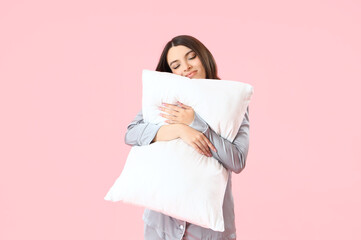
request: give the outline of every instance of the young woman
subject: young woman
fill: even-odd
[[[183,239],[190,240],[236,240],[236,232],[233,197],[232,192],[231,172],[238,174],[244,169],[248,152],[249,144],[249,108],[248,108],[238,133],[233,142],[231,142],[217,134],[209,126],[192,108],[181,103],[175,104],[166,103],[160,108],[161,114],[169,124],[161,126],[147,122],[144,122],[141,109],[134,120],[127,126],[127,131],[125,135],[125,143],[129,145],[148,145],[158,141],[165,141],[180,138],[193,147],[200,153],[208,156],[212,156],[222,164],[228,171],[229,176],[224,198],[223,209],[225,228],[225,232],[219,232],[186,222],[146,208],[143,215],[144,227],[144,240],[179,240]],[[217,67],[214,58],[207,48],[197,39],[188,35],[181,35],[174,38],[167,43],[161,55],[156,71],[169,72],[194,79],[220,79],[217,75]]]

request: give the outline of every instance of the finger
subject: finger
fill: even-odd
[[[176,105],[164,103],[162,103],[162,105],[173,110],[178,112],[182,110],[182,107],[179,107]]]
[[[176,121],[177,119],[177,117],[175,116],[161,113],[159,115],[169,120],[171,120]]]
[[[212,155],[212,154],[207,143],[204,138],[205,138],[206,138],[203,134],[204,137],[203,136],[200,140],[199,138],[199,141],[202,145],[202,149],[206,151],[209,157],[213,156]]]
[[[204,135],[204,139],[209,147],[214,151],[217,152],[216,148],[214,146],[210,141],[204,134],[203,137]]]
[[[182,107],[186,109],[192,108],[191,107],[184,104],[178,101],[177,103]]]
[[[191,145],[198,153],[203,154],[205,155],[201,149],[199,148],[197,144],[193,143],[191,143]]]
[[[162,105],[167,106],[175,106],[175,104],[168,103],[162,102]]]
[[[178,116],[179,114],[179,112],[169,109],[168,109],[164,107],[159,107],[160,110],[170,114],[174,116]]]
[[[164,118],[169,119],[168,115],[169,116],[171,116],[166,114],[160,113],[159,114],[160,116]]]
[[[202,151],[204,155],[209,156],[210,156],[210,153],[208,153],[207,148],[203,145],[201,141],[198,141],[194,142],[201,150]]]

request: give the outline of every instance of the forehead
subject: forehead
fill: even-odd
[[[183,57],[184,57],[185,54],[192,50],[193,49],[191,49],[187,47],[182,45],[177,45],[179,46],[174,46],[170,48],[167,55],[167,59],[168,63],[174,61],[174,60],[178,60]]]

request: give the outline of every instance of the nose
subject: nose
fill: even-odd
[[[186,69],[185,67],[184,72],[186,72],[190,69],[191,69],[192,66],[190,64],[186,64]]]

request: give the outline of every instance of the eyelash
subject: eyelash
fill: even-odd
[[[190,58],[190,60],[195,58],[197,56],[195,55],[194,57]],[[175,68],[172,69],[176,69],[181,65],[179,65]]]

